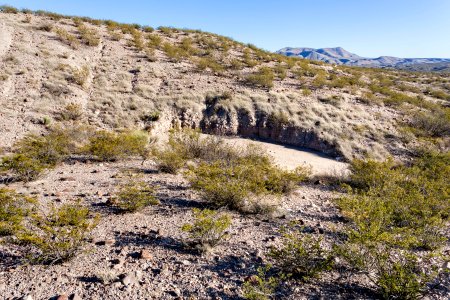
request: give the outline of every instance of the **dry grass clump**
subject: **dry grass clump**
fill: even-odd
[[[70,77],[68,79],[73,82],[77,84],[82,87],[85,87],[88,81],[89,76],[90,74],[90,70],[88,66],[86,65],[80,68],[72,68],[72,73]]]
[[[273,87],[273,83],[275,76],[272,69],[268,67],[260,67],[258,71],[246,77],[246,82],[251,85],[261,87],[267,88],[271,88]]]
[[[68,121],[75,121],[80,120],[83,115],[83,110],[81,105],[76,103],[68,103],[63,109],[63,110],[57,113],[57,117],[59,120]]]
[[[83,23],[79,23],[77,27],[78,30],[81,36],[81,40],[87,45],[90,46],[98,46],[100,43],[100,38],[98,35],[98,31],[92,28],[89,28],[85,25]]]
[[[57,26],[54,30],[57,35],[61,41],[65,43],[74,49],[78,49],[79,45],[79,41],[76,36],[69,33],[69,32],[62,28],[58,27]]]

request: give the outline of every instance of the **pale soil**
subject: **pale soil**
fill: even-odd
[[[345,175],[347,172],[347,164],[339,161],[315,151],[278,144],[262,141],[252,140],[234,137],[224,139],[226,142],[237,147],[244,147],[250,144],[257,145],[263,149],[274,159],[274,163],[285,169],[292,170],[300,166],[305,166],[311,168],[313,175]]]

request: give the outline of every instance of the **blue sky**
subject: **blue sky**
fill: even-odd
[[[387,55],[402,57],[450,57],[450,0],[323,0],[319,1],[307,0],[239,0],[208,1],[204,0],[149,0],[145,1],[131,0],[124,1],[104,0],[15,0],[0,0],[1,3],[21,8],[40,9],[73,15],[87,16],[103,19],[111,19],[123,22],[146,24],[156,27],[161,25],[204,30],[228,36],[246,43],[252,43],[262,48],[274,51],[286,46],[301,46],[318,48],[341,46],[347,50],[363,56],[372,57]]]

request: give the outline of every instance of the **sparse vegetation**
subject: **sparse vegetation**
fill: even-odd
[[[248,212],[254,212],[255,206],[253,196],[260,196],[269,194],[278,195],[289,192],[294,186],[304,180],[308,175],[308,171],[302,168],[292,172],[282,170],[272,165],[269,158],[251,147],[237,156],[227,161],[202,162],[196,167],[191,167],[187,177],[191,183],[193,188],[199,191],[205,200],[214,205],[220,207],[225,206],[239,211]]]
[[[89,46],[98,46],[100,43],[100,37],[98,36],[98,32],[94,29],[93,28],[89,28],[85,25],[81,23],[77,26],[77,27],[82,39],[83,43],[84,43]]]
[[[19,231],[23,229],[23,224],[24,218],[28,216],[31,212],[32,206],[36,201],[36,199],[16,193],[15,191],[4,188],[0,188],[0,236],[5,236],[12,235]]]
[[[305,280],[318,276],[321,272],[331,270],[333,263],[333,255],[332,251],[326,249],[321,238],[310,234],[302,233],[299,229],[287,228],[282,229],[283,243],[281,247],[271,251],[270,256],[274,259],[276,267],[280,268],[285,275],[289,277],[299,278]]]
[[[70,103],[66,105],[62,111],[58,113],[58,118],[65,121],[75,121],[79,120],[82,116],[83,115],[83,111],[81,105],[76,103]]]
[[[74,49],[78,49],[79,45],[79,41],[76,36],[69,33],[69,32],[62,28],[57,27],[56,29],[55,27],[55,32],[61,41],[65,43]]]
[[[62,263],[73,258],[83,250],[86,243],[86,240],[90,233],[96,226],[98,222],[98,217],[91,218],[89,210],[78,205],[64,205],[59,208],[52,207],[51,212],[47,214],[37,213],[32,215],[27,229],[23,230],[17,234],[18,241],[23,245],[30,248],[29,255],[32,260],[48,264]]]
[[[89,67],[86,65],[80,68],[73,68],[72,70],[72,74],[69,80],[74,82],[82,87],[85,87],[87,83],[90,73]]]
[[[255,73],[247,76],[246,80],[248,84],[268,88],[272,88],[275,75],[274,74],[271,68],[266,67],[262,67]]]
[[[113,161],[133,156],[139,156],[143,158],[147,156],[147,147],[150,139],[146,133],[137,131],[129,131],[118,133],[101,130],[96,132],[89,140],[88,144],[84,148],[84,152],[91,155],[101,161]]]
[[[154,195],[154,191],[153,188],[143,181],[130,178],[127,182],[120,186],[118,193],[117,193],[114,201],[114,205],[118,207],[122,212],[135,212],[141,210],[146,207],[150,205],[155,205],[159,203],[159,202]]]
[[[197,209],[193,209],[194,221],[191,223],[187,223],[182,226],[182,230],[188,233],[189,237],[189,241],[187,241],[190,247],[191,247],[202,252],[206,251],[220,243],[227,235],[226,231],[231,224],[231,217],[227,214],[207,209],[201,210]]]
[[[275,298],[276,294],[275,292],[280,283],[280,279],[275,276],[269,276],[268,274],[271,268],[271,265],[265,265],[267,266],[257,268],[257,275],[252,276],[244,283],[243,288],[243,297],[248,300],[270,300]]]

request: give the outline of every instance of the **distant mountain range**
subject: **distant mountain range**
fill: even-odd
[[[389,56],[381,56],[377,58],[371,58],[363,57],[347,51],[341,47],[331,48],[322,48],[318,49],[310,48],[297,48],[287,47],[277,51],[277,53],[289,56],[295,56],[307,59],[342,65],[358,66],[365,67],[378,67],[382,68],[386,67],[390,67],[415,71],[431,71],[450,72],[450,59],[440,58],[401,58]]]

